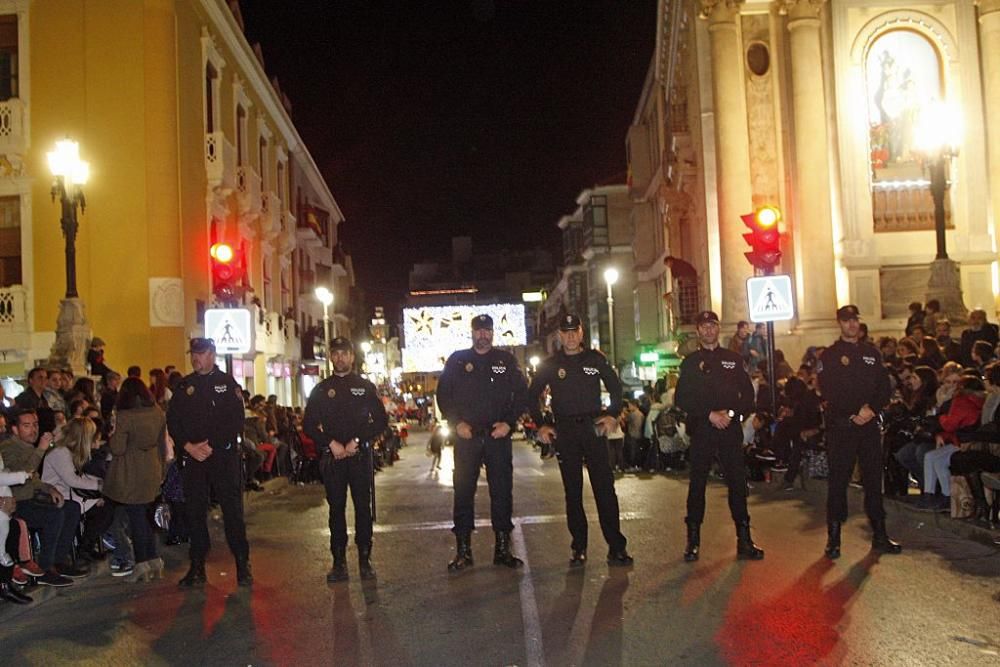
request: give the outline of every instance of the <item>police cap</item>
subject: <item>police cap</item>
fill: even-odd
[[[345,351],[354,352],[353,343],[345,337],[338,336],[330,340],[329,346],[331,353],[335,351]]]
[[[581,327],[581,320],[577,315],[571,314],[566,314],[560,321],[559,330],[564,331],[574,331]]]
[[[706,310],[701,312],[696,316],[695,321],[696,326],[708,323],[720,324],[719,316],[713,311]]]
[[[487,314],[480,314],[472,319],[471,325],[473,330],[487,329],[492,331],[494,328],[494,323],[492,317]]]
[[[858,308],[854,305],[845,305],[837,310],[836,315],[839,321],[859,320],[860,314]]]
[[[202,353],[210,351],[215,352],[216,349],[214,340],[210,338],[200,337],[195,337],[190,339],[189,350],[192,353]]]

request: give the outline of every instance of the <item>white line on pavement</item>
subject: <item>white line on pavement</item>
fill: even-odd
[[[519,584],[519,593],[524,633],[526,663],[528,667],[541,667],[544,663],[544,653],[541,626],[534,590],[527,550],[522,531],[518,525],[512,533],[512,539],[516,552],[523,560],[524,565]]]
[[[452,521],[442,521],[438,522],[418,522],[398,524],[384,524],[376,523],[373,527],[375,533],[388,533],[410,531],[451,530],[454,525]],[[533,515],[514,518],[514,524],[528,525],[562,522],[566,519],[564,514],[553,514],[549,515]],[[624,521],[647,519],[651,516],[644,512],[621,512],[620,519]],[[487,528],[491,527],[490,519],[477,519],[475,523],[476,528]],[[330,530],[326,527],[316,529],[316,531],[328,534]]]

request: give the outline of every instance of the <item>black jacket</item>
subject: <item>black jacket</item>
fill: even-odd
[[[622,386],[618,376],[603,353],[597,350],[587,349],[575,355],[567,355],[561,350],[541,363],[529,389],[528,400],[530,410],[535,423],[542,424],[540,397],[547,385],[551,390],[553,416],[557,419],[578,416],[596,417],[604,412],[601,400],[601,387],[602,381],[610,396],[610,404],[606,413],[616,417],[622,412],[623,394]]]
[[[527,386],[516,360],[509,352],[494,348],[482,355],[471,348],[454,352],[448,359],[438,384],[437,393],[438,407],[452,426],[462,422],[469,424],[474,431],[486,429],[496,422],[505,422],[514,430],[518,419],[525,410]]]
[[[184,444],[207,440],[213,448],[234,444],[244,430],[244,406],[241,389],[232,376],[222,372],[216,365],[208,374],[192,373],[179,382],[170,402],[167,415],[168,430],[179,451],[183,451]]]
[[[733,411],[737,417],[730,422],[730,429],[739,428],[740,419],[749,416],[754,409],[754,390],[741,355],[720,346],[712,350],[701,348],[686,357],[681,364],[679,378],[675,393],[675,405],[687,414],[686,425],[695,431],[708,424],[709,413],[719,410]]]
[[[866,404],[875,412],[879,412],[888,404],[892,394],[890,378],[879,351],[874,345],[865,342],[851,343],[839,339],[824,351],[817,366],[817,377],[822,397],[826,404],[827,427],[843,425]]]
[[[387,414],[374,385],[353,372],[344,376],[331,375],[313,389],[308,400],[303,419],[303,431],[314,441],[321,452],[327,449],[332,438],[345,445],[354,438],[360,443],[369,442],[384,431],[388,424]]]

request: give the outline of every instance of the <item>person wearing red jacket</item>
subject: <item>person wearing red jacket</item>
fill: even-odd
[[[951,502],[951,481],[950,463],[953,453],[959,450],[958,431],[979,425],[984,400],[983,393],[984,388],[980,378],[967,376],[960,380],[955,396],[947,413],[940,416],[939,421],[942,431],[935,436],[936,448],[924,456],[924,491],[917,507],[922,511],[950,512]],[[938,482],[943,494],[936,497],[935,492]]]

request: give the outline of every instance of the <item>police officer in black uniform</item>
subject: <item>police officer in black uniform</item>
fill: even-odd
[[[351,493],[355,518],[355,543],[358,549],[359,572],[362,580],[375,579],[376,573],[370,561],[373,535],[371,506],[373,478],[371,441],[385,430],[388,424],[386,412],[374,384],[353,372],[355,355],[352,343],[347,338],[337,337],[330,341],[330,354],[334,373],[314,388],[309,397],[303,420],[303,431],[318,444],[322,456],[320,466],[329,506],[329,521],[333,566],[327,576],[329,583],[347,580],[346,549],[348,540],[345,514],[348,486]]]
[[[512,509],[512,453],[511,434],[524,408],[527,386],[516,360],[509,352],[493,348],[493,319],[485,313],[472,319],[472,348],[454,352],[447,361],[437,388],[438,406],[456,434],[454,449],[454,531],[456,538],[456,555],[448,565],[449,571],[459,571],[472,564],[471,533],[474,529],[474,498],[481,465],[485,462],[491,502],[491,521],[495,536],[494,564],[515,568],[523,565],[522,561],[511,553]]]
[[[898,554],[903,548],[887,536],[882,494],[883,457],[878,412],[888,404],[891,397],[890,378],[879,350],[870,343],[862,342],[858,308],[851,304],[836,310],[842,337],[823,352],[817,364],[817,376],[822,397],[826,403],[825,418],[825,438],[830,468],[827,505],[828,542],[824,553],[831,559],[840,558],[841,526],[847,518],[847,487],[856,460],[861,467],[865,510],[873,528],[872,549],[883,553]]]
[[[539,399],[547,386],[550,390],[552,411],[555,424],[543,424],[538,431],[538,438],[546,445],[554,443],[564,486],[568,527],[572,538],[570,566],[585,565],[588,542],[588,525],[583,506],[582,485],[582,466],[586,464],[598,511],[602,533],[609,547],[607,561],[609,565],[629,566],[634,562],[626,549],[627,540],[620,530],[619,505],[614,486],[614,477],[610,466],[606,434],[612,428],[622,409],[622,386],[618,376],[601,351],[583,348],[583,329],[579,317],[571,314],[563,317],[559,326],[561,350],[541,363],[529,389],[528,401],[532,416],[538,425],[544,422]],[[603,409],[601,398],[601,382],[611,396],[608,410]]]
[[[193,338],[190,342],[191,363],[194,371],[179,383],[170,401],[167,416],[168,427],[180,460],[182,481],[190,532],[190,570],[178,584],[183,587],[201,587],[206,583],[205,560],[210,548],[207,520],[210,492],[214,494],[222,509],[226,539],[236,563],[238,585],[249,586],[253,581],[249,558],[249,549],[243,515],[242,482],[239,440],[244,427],[244,406],[241,388],[231,376],[217,368],[215,342],[207,338]]]
[[[683,359],[675,395],[675,405],[686,413],[687,432],[691,439],[689,488],[687,500],[687,543],[683,558],[689,562],[699,560],[700,528],[705,512],[705,490],[713,458],[718,457],[728,488],[728,501],[731,515],[736,525],[738,559],[758,560],[764,558],[764,551],[756,546],[751,538],[747,499],[748,490],[744,464],[742,420],[754,410],[754,391],[741,355],[719,345],[719,318],[713,311],[703,311],[695,319],[701,348]]]

